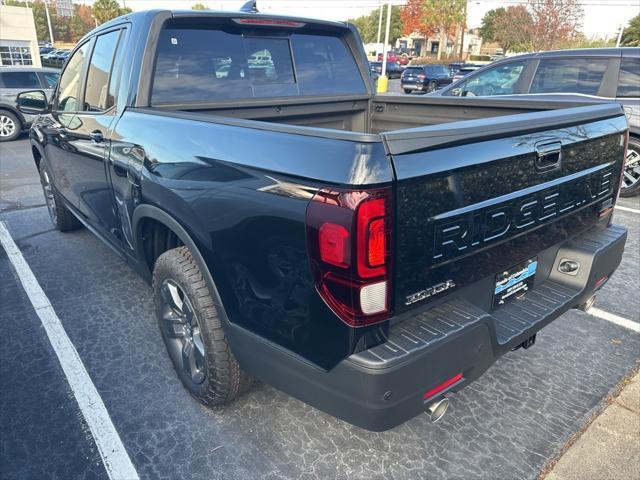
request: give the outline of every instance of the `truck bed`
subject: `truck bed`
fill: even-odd
[[[373,134],[460,121],[578,107],[606,103],[601,100],[568,101],[537,96],[523,96],[519,98],[475,98],[471,97],[457,98],[383,94],[372,97],[366,96],[328,97],[302,100],[297,98],[287,100],[255,99],[248,101],[219,102],[214,105],[165,105],[161,107],[150,107],[154,110],[189,113],[224,118],[251,120],[284,125],[317,128],[316,135],[322,135],[321,130],[337,130],[362,134]],[[331,132],[325,132],[326,137],[332,137]]]

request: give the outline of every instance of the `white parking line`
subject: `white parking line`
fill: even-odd
[[[587,311],[587,315],[588,314],[615,324],[624,327],[637,333],[640,333],[640,323],[625,318],[605,311],[594,307],[593,307]]]
[[[0,221],[0,241],[9,258],[36,313],[40,319],[63,370],[70,387],[95,441],[109,477],[114,480],[137,480],[139,477],[113,424],[106,408],[75,348],[66,333],[53,308],[26,261],[11,236],[4,223]]]
[[[640,214],[640,210],[627,207],[621,206],[616,205],[614,208],[615,209],[627,212],[633,213]]]

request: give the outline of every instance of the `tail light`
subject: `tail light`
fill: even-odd
[[[417,78],[420,80],[424,80],[426,78],[425,74],[419,74]]]
[[[321,189],[315,195],[307,207],[306,217],[307,225],[307,244],[311,267],[319,294],[331,309],[349,326],[356,327],[368,325],[386,320],[390,315],[391,279],[391,188],[370,190]]]

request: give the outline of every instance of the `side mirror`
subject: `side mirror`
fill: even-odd
[[[452,96],[462,96],[462,88],[453,88],[451,92]]]
[[[34,90],[20,93],[17,98],[17,106],[19,111],[26,114],[31,114],[33,115],[45,112],[49,109],[47,98],[43,90]]]

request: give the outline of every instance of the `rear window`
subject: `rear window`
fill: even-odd
[[[169,27],[162,32],[159,42],[152,92],[152,104],[201,102],[209,100],[272,97],[349,94],[366,92],[365,85],[354,58],[340,37],[299,33],[290,33],[283,30],[252,35],[232,29]]]
[[[7,88],[32,88],[37,89],[41,88],[40,82],[36,73],[31,71],[22,71],[18,72],[4,72],[0,73],[0,78],[4,87]]]
[[[590,95],[597,95],[605,72],[609,62],[609,58],[574,58],[542,60],[534,77],[530,92],[535,93],[576,93]]]
[[[621,62],[619,77],[619,83],[617,91],[617,97],[640,97],[640,58],[623,58]]]
[[[450,75],[451,72],[449,68],[442,65],[433,65],[428,67],[428,71],[430,75]]]
[[[406,72],[410,74],[415,75],[422,73],[424,67],[407,67],[405,70]]]

